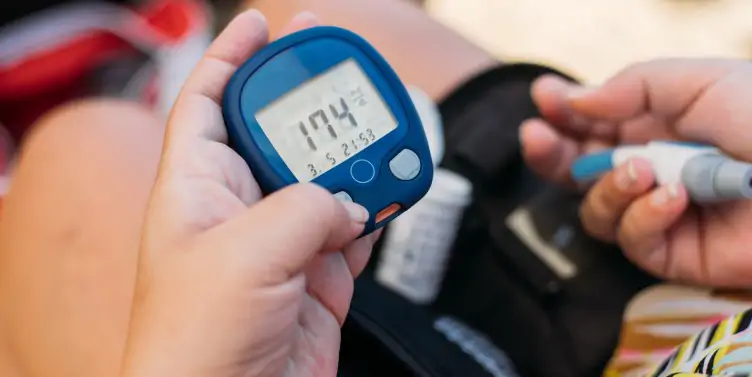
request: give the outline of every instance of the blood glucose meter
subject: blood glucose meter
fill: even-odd
[[[241,155],[250,167],[263,192],[267,194],[297,182],[311,182],[326,188],[341,200],[354,201],[367,209],[370,215],[363,234],[378,229],[412,206],[427,193],[433,178],[433,166],[425,133],[418,114],[405,87],[391,67],[369,43],[352,32],[336,27],[323,26],[304,30],[279,39],[257,53],[241,66],[228,83],[223,99],[223,112],[231,147]]]

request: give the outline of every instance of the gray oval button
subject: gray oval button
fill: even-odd
[[[410,180],[415,178],[419,174],[421,167],[421,163],[419,158],[416,153],[408,149],[404,149],[393,158],[389,163],[390,170],[395,177],[401,180]]]

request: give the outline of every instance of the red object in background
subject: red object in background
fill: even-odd
[[[0,122],[16,140],[22,138],[29,126],[47,111],[67,101],[96,93],[88,93],[89,88],[82,84],[89,73],[96,68],[114,60],[139,54],[133,41],[123,35],[133,35],[142,45],[145,41],[149,48],[156,50],[178,44],[195,28],[205,26],[196,24],[204,21],[205,13],[202,2],[187,0],[158,0],[139,8],[130,10],[122,9],[123,17],[115,17],[123,24],[70,32],[62,29],[58,35],[52,30],[53,36],[59,38],[59,43],[48,44],[44,48],[32,51],[9,63],[0,63]],[[147,104],[155,99],[155,85],[147,85],[142,97]],[[57,17],[66,17],[64,12]],[[112,11],[107,16],[113,16]]]

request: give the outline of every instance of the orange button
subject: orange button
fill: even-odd
[[[377,224],[388,218],[398,212],[401,208],[402,207],[398,204],[394,203],[387,207],[382,210],[376,215],[375,222]]]

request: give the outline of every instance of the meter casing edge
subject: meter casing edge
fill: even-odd
[[[363,38],[347,30],[330,26],[320,26],[298,32],[275,41],[245,62],[230,79],[223,96],[223,115],[227,128],[230,146],[246,161],[264,194],[269,194],[298,181],[277,152],[258,123],[254,114],[289,91],[348,59],[354,59],[370,79],[397,122],[396,128],[339,165],[310,181],[334,193],[344,191],[356,202],[366,208],[370,214],[363,233],[368,234],[381,227],[415,204],[427,193],[433,178],[433,166],[427,141],[420,118],[404,85],[386,60]],[[411,149],[419,157],[421,165],[418,175],[409,181],[399,180],[390,173],[389,161],[404,149]],[[375,169],[375,177],[369,183],[357,183],[352,177],[336,173],[348,168],[354,162],[363,159],[371,162]],[[397,204],[401,207],[399,211],[376,223],[376,214],[392,204]],[[326,48],[328,54],[325,58],[321,52]],[[284,67],[286,71],[274,71],[279,67]],[[277,59],[284,61],[267,64]]]

